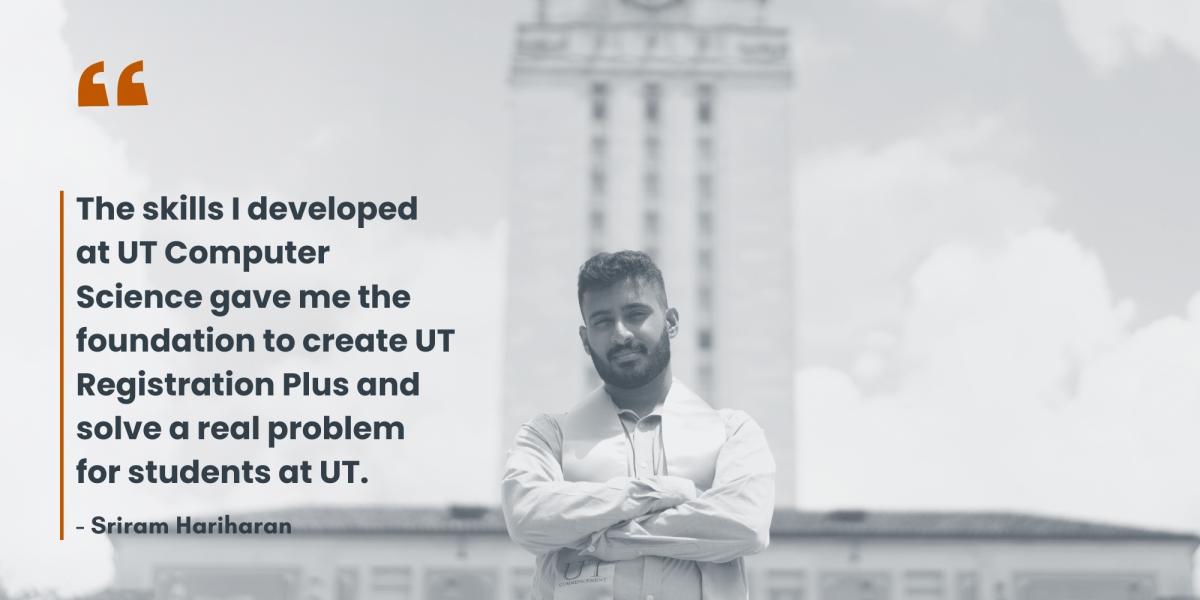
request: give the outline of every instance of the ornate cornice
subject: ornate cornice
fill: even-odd
[[[787,29],[761,26],[618,23],[604,24],[582,23],[522,24],[517,29],[512,75],[516,79],[561,74],[643,74],[711,76],[743,76],[772,80],[790,81],[792,69]]]

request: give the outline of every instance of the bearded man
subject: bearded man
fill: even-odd
[[[510,537],[537,556],[532,598],[543,600],[743,600],[749,597],[743,557],[766,548],[773,511],[775,465],[761,428],[745,412],[729,409],[715,410],[671,375],[671,341],[680,329],[679,312],[668,304],[662,274],[647,254],[631,251],[597,254],[583,263],[578,276],[578,300],[583,321],[578,336],[604,384],[563,414],[542,414],[523,425],[508,456],[502,486],[503,511]]]

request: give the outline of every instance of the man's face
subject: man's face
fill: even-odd
[[[625,389],[636,388],[646,384],[660,374],[670,361],[670,338],[677,333],[678,315],[676,309],[663,307],[662,293],[655,284],[628,279],[605,288],[585,291],[581,307],[585,323],[580,329],[581,340],[599,375],[607,384]]]

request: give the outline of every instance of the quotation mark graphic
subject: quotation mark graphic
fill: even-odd
[[[94,81],[96,75],[104,71],[104,61],[101,60],[87,67],[80,76],[78,87],[78,106],[109,106],[109,100],[104,83]],[[132,81],[135,74],[142,72],[143,68],[143,60],[138,60],[126,66],[119,76],[117,92],[117,104],[121,106],[140,106],[149,105],[144,84]]]

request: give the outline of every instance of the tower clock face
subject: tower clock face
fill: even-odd
[[[637,7],[648,10],[660,10],[682,2],[684,0],[625,0],[625,2]]]

